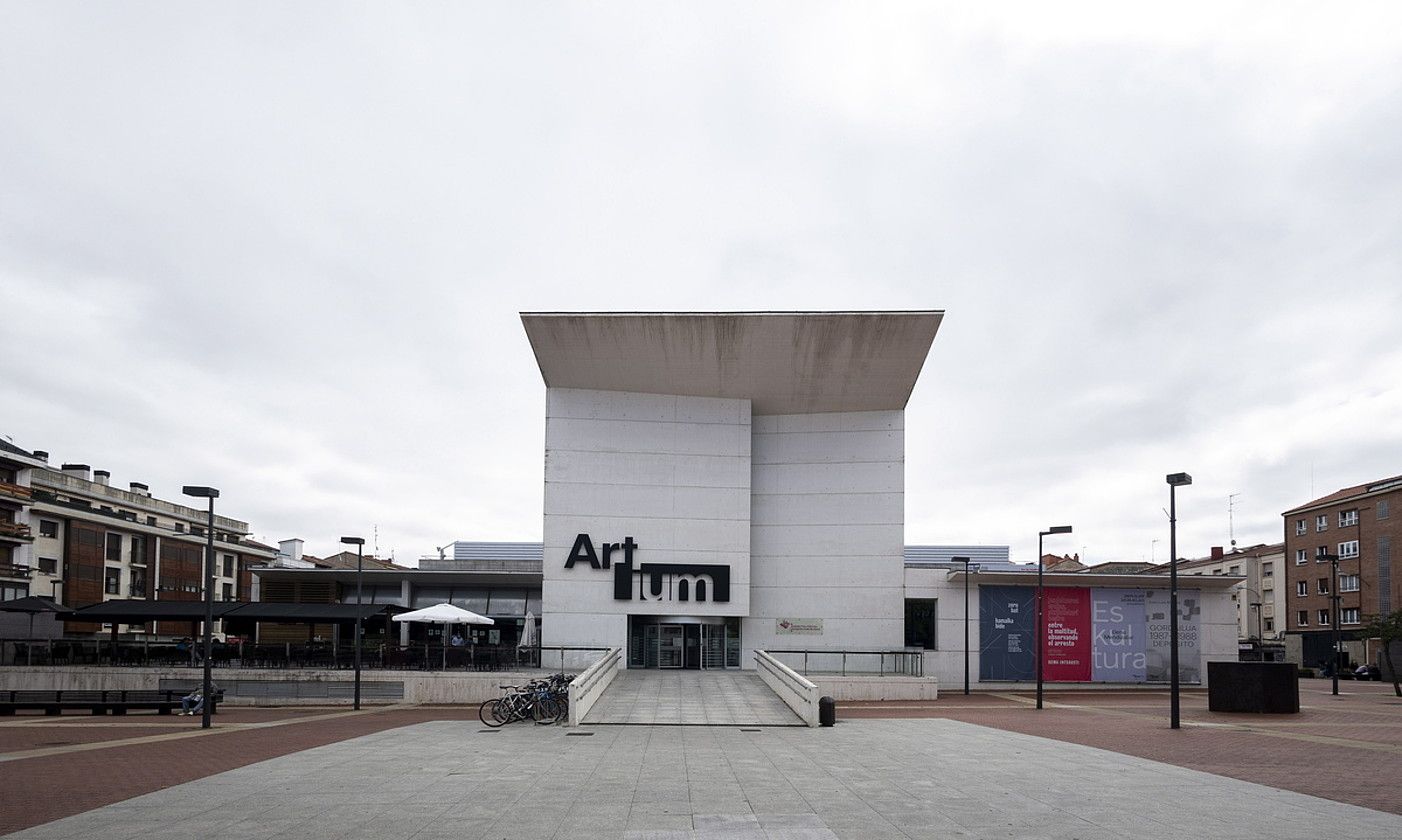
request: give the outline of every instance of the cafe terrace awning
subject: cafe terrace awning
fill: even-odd
[[[403,606],[385,604],[311,604],[216,602],[212,605],[214,618],[291,622],[325,622],[352,621],[359,615],[361,619],[407,611]],[[63,615],[64,620],[110,623],[138,624],[150,621],[201,621],[205,614],[205,604],[199,601],[114,600],[74,610]]]

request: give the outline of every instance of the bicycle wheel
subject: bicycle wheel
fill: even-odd
[[[479,718],[483,724],[492,727],[501,727],[506,721],[498,716],[498,706],[501,704],[499,698],[494,698],[483,702],[479,708]]]
[[[554,699],[549,697],[543,697],[536,701],[532,710],[533,719],[537,725],[550,725],[558,721],[558,705]]]

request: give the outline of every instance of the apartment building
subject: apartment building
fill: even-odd
[[[43,462],[7,441],[0,439],[0,602],[31,595],[28,581],[30,569],[34,566],[33,557],[34,534],[30,521],[30,509],[32,505],[31,475],[34,469],[44,467]]]
[[[7,463],[24,462],[24,471],[11,468],[0,479],[13,475],[15,481],[6,483],[11,495],[27,496],[14,518],[16,526],[27,529],[21,549],[11,548],[8,566],[0,554],[0,582],[6,596],[48,595],[66,606],[79,607],[116,599],[198,600],[202,597],[203,557],[208,521],[207,510],[155,498],[146,484],[133,481],[124,489],[111,485],[110,473],[82,464],[49,465],[47,452],[5,451]],[[215,600],[247,600],[251,582],[249,567],[272,560],[275,550],[248,540],[249,523],[223,516],[215,516]],[[163,622],[159,625],[121,625],[119,633],[193,634],[190,622]],[[92,623],[68,622],[65,631],[71,635],[111,630]]]
[[[1223,547],[1212,546],[1209,557],[1179,561],[1178,572],[1179,576],[1224,576],[1245,578],[1231,590],[1231,596],[1235,606],[1239,640],[1278,641],[1285,636],[1286,590],[1284,571],[1285,544],[1275,543],[1223,551]],[[1153,574],[1168,574],[1168,564],[1152,569]]]
[[[1352,660],[1372,660],[1371,652],[1354,632],[1368,616],[1389,613],[1402,606],[1402,579],[1392,573],[1391,548],[1402,536],[1402,475],[1342,489],[1283,512],[1287,581],[1287,631],[1298,638],[1299,661],[1309,666],[1327,658],[1332,644],[1334,587],[1328,555],[1338,555],[1339,624]]]

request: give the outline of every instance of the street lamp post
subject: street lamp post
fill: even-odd
[[[1186,473],[1167,474],[1166,481],[1170,488],[1170,669],[1171,701],[1170,726],[1174,729],[1180,728],[1180,695],[1179,658],[1177,558],[1176,543],[1176,487],[1192,485],[1192,477]]]
[[[359,537],[341,537],[340,542],[344,544],[355,545],[357,549],[356,599],[357,611],[355,618],[354,643],[354,695],[353,708],[359,711],[361,707],[362,621],[361,610],[362,605],[363,573],[363,551],[364,539]]]
[[[1330,599],[1332,608],[1332,651],[1331,660],[1332,682],[1332,695],[1337,696],[1339,692],[1339,651],[1340,647],[1339,612],[1340,594],[1338,590],[1338,572],[1339,556],[1335,554],[1318,555],[1317,560],[1327,560],[1331,565]]]
[[[211,714],[213,703],[211,662],[212,654],[213,590],[213,570],[215,561],[214,542],[214,500],[220,496],[218,489],[204,486],[183,486],[183,495],[208,499],[208,516],[206,534],[206,553],[204,575],[204,585],[205,616],[203,626],[203,672],[201,700],[202,716],[202,728],[207,729],[211,727]]]
[[[1043,709],[1044,677],[1044,629],[1043,608],[1044,596],[1043,573],[1044,568],[1043,555],[1043,539],[1046,535],[1072,533],[1072,526],[1053,526],[1046,530],[1039,532],[1038,551],[1038,575],[1036,601],[1036,678],[1037,682],[1036,693],[1036,709]]]
[[[1259,661],[1265,661],[1262,610],[1263,606],[1261,602],[1250,602],[1248,607],[1256,609],[1258,616],[1258,633],[1257,637],[1258,645],[1258,657]]]
[[[964,564],[964,683],[963,692],[966,697],[970,694],[970,658],[969,635],[969,576],[971,559],[967,557],[952,557],[950,561]]]

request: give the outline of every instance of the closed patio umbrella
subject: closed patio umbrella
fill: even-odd
[[[492,619],[455,606],[449,603],[441,603],[429,607],[393,616],[393,621],[402,622],[406,621],[447,625],[454,624],[469,624],[492,625],[496,622]],[[443,666],[446,670],[446,643],[443,647]]]

